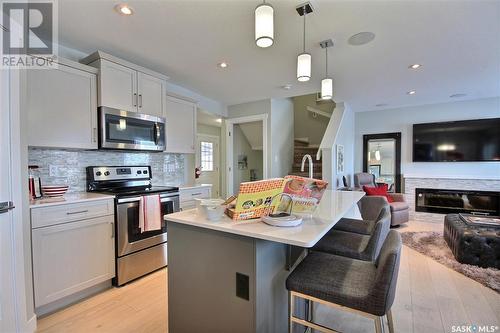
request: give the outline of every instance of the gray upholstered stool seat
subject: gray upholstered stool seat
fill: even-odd
[[[326,252],[332,254],[349,257],[355,259],[371,261],[376,259],[390,228],[390,215],[388,203],[386,201],[384,205],[381,209],[378,219],[375,223],[371,235],[366,235],[338,230],[332,229],[312,248],[313,251]]]
[[[388,209],[388,202],[384,197],[378,196],[364,196],[357,204],[361,214],[362,220],[343,218],[333,227],[334,230],[338,230],[362,234],[367,235],[371,235],[375,226],[376,221],[380,220],[385,213],[384,210]]]
[[[338,256],[320,252],[310,252],[306,258],[293,272],[287,280],[287,289],[311,296],[333,303],[380,315],[385,315],[385,308],[370,304],[370,291],[376,278],[377,271],[375,266],[372,262],[351,259],[346,257]]]
[[[316,329],[321,326],[323,332],[334,332],[334,331],[310,321],[295,317],[293,311],[294,297],[301,298],[313,303],[317,302],[332,306],[340,307],[344,310],[348,308],[352,311],[375,320],[376,331],[381,333],[382,325],[381,317],[387,314],[390,332],[394,331],[390,309],[394,301],[401,251],[401,237],[397,231],[389,231],[376,262],[362,261],[320,252],[311,252],[294,270],[287,279],[286,286],[290,293],[290,326],[293,322]]]

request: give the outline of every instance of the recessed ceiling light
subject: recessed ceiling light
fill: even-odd
[[[125,3],[120,3],[122,4],[118,4],[114,7],[117,12],[122,15],[131,15],[133,14],[133,10],[129,5]]]
[[[420,64],[413,64],[407,67],[410,69],[418,69],[422,67],[422,65]]]
[[[455,93],[457,94],[453,94],[448,97],[452,98],[457,98],[464,97],[468,94],[462,93]]]
[[[226,68],[228,67],[228,63],[226,62],[221,62],[216,65],[220,68]]]
[[[383,107],[389,105],[385,103],[380,103],[375,105],[377,107]]]
[[[375,34],[371,32],[361,32],[351,36],[348,40],[348,43],[351,45],[357,46],[366,44],[374,40],[375,36]]]
[[[290,90],[292,87],[292,85],[290,84],[286,84],[282,86],[282,89],[286,90]]]
[[[408,95],[412,95],[416,94],[416,90],[411,90],[407,92]]]
[[[214,120],[218,123],[222,123],[222,119],[220,118],[218,118]]]

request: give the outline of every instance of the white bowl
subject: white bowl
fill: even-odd
[[[201,211],[201,215],[207,218],[208,220],[213,221],[219,221],[222,217],[224,214],[227,205],[223,205],[221,204],[225,201],[218,199],[212,199],[214,200],[210,200],[203,202],[201,202],[200,205],[199,210]]]

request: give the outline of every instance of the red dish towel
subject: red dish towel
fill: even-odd
[[[150,195],[141,197],[139,205],[139,226],[141,230],[141,233],[149,231],[161,230],[162,226],[161,219],[161,206],[160,199],[159,195]]]

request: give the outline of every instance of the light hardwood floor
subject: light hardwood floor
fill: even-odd
[[[500,295],[476,282],[404,246],[403,251],[393,312],[396,332],[430,333],[435,332],[452,332],[452,325],[486,325],[500,326]],[[38,320],[38,332],[167,332],[167,277],[165,268],[123,287],[111,289],[65,309]],[[371,321],[350,313],[340,312],[318,305],[315,309],[315,318],[318,322],[329,325],[338,330],[345,332],[373,332],[374,328]],[[442,230],[442,224],[416,222],[412,221],[408,226],[399,229],[402,231]]]

